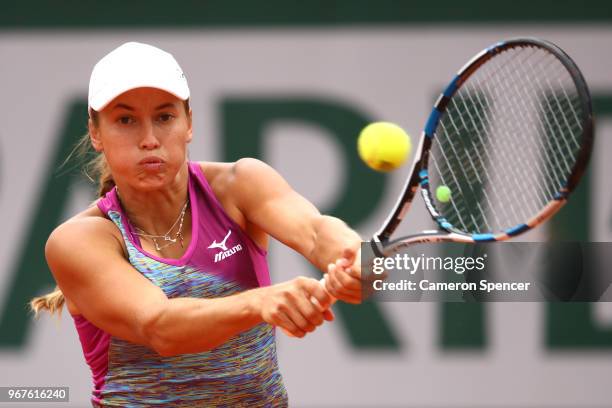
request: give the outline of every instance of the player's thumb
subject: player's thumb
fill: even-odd
[[[352,264],[355,260],[356,255],[357,251],[355,249],[349,248],[345,248],[342,254],[342,258],[344,266],[347,266]]]

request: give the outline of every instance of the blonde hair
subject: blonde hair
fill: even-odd
[[[75,155],[81,162],[86,161],[83,167],[83,172],[88,179],[94,184],[96,179],[98,186],[97,197],[103,197],[116,185],[104,154],[93,151],[90,141],[90,135],[88,131],[86,134],[82,136],[64,162],[62,166],[66,165]],[[30,308],[36,318],[43,311],[47,311],[53,315],[57,312],[60,317],[65,302],[65,298],[59,286],[56,286],[53,291],[45,295],[33,298],[29,303]],[[99,113],[91,108],[88,113],[94,127],[99,127]],[[190,108],[189,99],[183,101],[186,114],[189,114]],[[87,161],[92,154],[95,156]]]
[[[47,294],[43,296],[33,298],[29,303],[31,311],[34,313],[35,317],[37,317],[41,311],[47,311],[52,315],[56,313],[61,316],[62,309],[65,302],[65,298],[61,290],[56,286],[53,292]]]

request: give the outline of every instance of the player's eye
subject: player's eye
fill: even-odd
[[[124,125],[128,125],[133,123],[134,121],[134,119],[130,116],[120,116],[117,121],[121,124]]]
[[[171,121],[174,117],[172,114],[168,113],[164,113],[159,115],[158,120],[161,122],[167,122]]]

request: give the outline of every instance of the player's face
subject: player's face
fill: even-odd
[[[90,126],[90,132],[95,149],[104,153],[113,175],[116,181],[126,183],[135,188],[144,189],[154,189],[163,187],[172,183],[186,160],[187,144],[192,140],[191,112],[186,112],[183,101],[164,91],[152,88],[137,88],[124,93],[116,98],[98,114],[98,126]]]

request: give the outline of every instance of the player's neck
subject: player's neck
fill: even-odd
[[[164,235],[179,220],[184,211],[189,219],[188,188],[188,181],[186,171],[184,175],[178,174],[175,182],[171,185],[165,188],[157,190],[141,191],[125,186],[117,186],[118,197],[121,205],[132,225],[150,234],[157,235]]]

